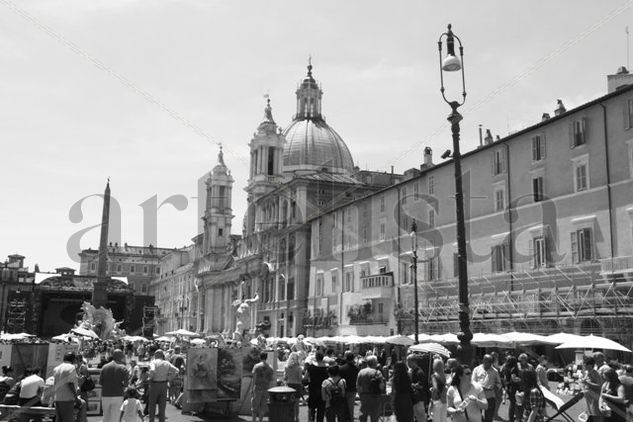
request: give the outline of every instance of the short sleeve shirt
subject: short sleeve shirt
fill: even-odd
[[[124,400],[119,411],[123,412],[123,421],[137,421],[139,412],[143,413],[143,409],[140,400],[133,398]]]
[[[54,377],[55,401],[75,401],[75,396],[65,384],[69,383],[73,384],[72,388],[76,390],[77,386],[77,372],[75,367],[72,363],[64,362],[63,363],[54,368]]]

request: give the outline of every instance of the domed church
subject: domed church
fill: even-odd
[[[211,173],[207,182],[207,196],[214,200],[208,201],[204,219],[205,231],[194,239],[198,252],[194,267],[203,315],[199,331],[232,333],[237,338],[254,333],[256,324],[268,325],[272,336],[294,336],[304,332],[314,316],[308,314],[308,290],[311,248],[316,248],[319,240],[311,238],[309,221],[322,213],[366,195],[396,181],[398,175],[363,171],[355,167],[351,152],[340,135],[324,120],[322,104],[323,90],[313,75],[313,67],[309,62],[307,72],[296,91],[296,114],[284,130],[274,121],[270,99],[265,106],[263,119],[250,140],[250,166],[247,187],[247,210],[243,221],[242,236],[231,236],[232,214],[230,203],[233,180],[223,157],[219,155],[219,164],[227,171]],[[246,299],[253,299],[249,310],[251,326],[236,328],[235,308]],[[321,317],[321,323],[336,324],[337,315]]]

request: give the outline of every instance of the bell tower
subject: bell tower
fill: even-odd
[[[232,187],[234,180],[224,161],[222,147],[220,144],[220,150],[218,156],[218,163],[213,169],[206,182],[206,204],[204,216],[204,245],[203,243],[204,254],[214,253],[219,254],[225,253],[231,242],[231,229],[233,216],[231,205]]]
[[[256,216],[255,204],[258,199],[270,192],[282,181],[282,156],[285,140],[280,128],[273,119],[271,103],[268,97],[264,113],[264,117],[253,136],[249,144],[250,150],[250,168],[248,184],[246,188],[248,205],[245,226],[245,231],[250,234],[254,231]]]

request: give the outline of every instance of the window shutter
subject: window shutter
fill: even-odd
[[[590,229],[585,229],[584,232],[584,239],[585,259],[588,260],[592,260],[593,258],[593,247],[592,230]]]
[[[588,143],[588,129],[589,123],[587,118],[582,118],[581,120],[581,124],[583,136],[583,141],[584,143]]]
[[[534,137],[532,137],[532,161],[537,161],[538,159],[538,137],[536,136]]]
[[[631,100],[625,100],[623,106],[623,117],[624,129],[627,130],[631,128],[629,117],[629,101]]]
[[[528,245],[528,246],[529,268],[534,269],[536,265],[535,266],[534,253],[534,239],[530,239]]]
[[[495,247],[492,247],[491,250],[491,273],[495,273],[497,270],[497,259]]]
[[[491,163],[492,163],[491,167],[491,171],[493,176],[497,174],[495,173],[496,167],[495,168],[496,161],[496,155],[495,151],[492,151],[492,153],[491,158],[492,156]]]
[[[436,272],[435,277],[436,275],[435,280],[440,280],[441,276],[441,267],[440,269],[441,263],[439,253],[437,253],[436,256],[436,258],[433,258],[436,260],[435,271]]]
[[[571,149],[575,148],[574,129],[574,122],[572,119],[569,124],[569,137],[570,147]]]
[[[541,150],[541,159],[545,159],[546,157],[546,139],[544,134],[540,136]]]
[[[577,263],[579,262],[578,255],[577,232],[572,232],[571,235],[571,245],[572,259],[572,263]]]

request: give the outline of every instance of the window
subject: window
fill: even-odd
[[[401,280],[401,284],[408,284],[409,282],[409,278],[410,264],[407,262],[402,262],[401,265],[401,272],[400,276]]]
[[[322,296],[323,294],[323,274],[317,274],[316,279],[316,283],[315,296]]]
[[[90,265],[90,269],[91,271],[95,271],[96,269],[96,263],[92,262]]]
[[[425,261],[426,279],[428,281],[433,281],[440,280],[440,258],[438,253],[434,252],[432,256],[427,257]]]
[[[119,274],[122,270],[122,267],[119,263],[117,266],[117,270],[116,270]]]
[[[545,157],[545,141],[544,136],[540,135],[535,135],[537,136],[532,137],[532,161],[534,162],[543,160]]]
[[[362,265],[361,263],[360,275],[361,277],[365,277],[369,275],[369,264],[367,263],[363,263]]]
[[[573,263],[579,263],[589,261],[591,261],[593,257],[593,247],[592,230],[589,228],[584,228],[571,233],[571,241],[572,259]]]
[[[156,274],[160,274],[160,268],[158,267],[156,267],[156,271],[155,269]]]
[[[218,228],[218,236],[221,237],[223,236],[223,228]]]
[[[385,240],[385,234],[386,232],[385,227],[385,223],[381,223],[380,226],[380,236],[379,240]]]
[[[492,170],[493,175],[497,175],[501,174],[505,172],[505,162],[504,153],[503,149],[498,149],[493,151]]]
[[[430,195],[434,195],[434,176],[429,176],[428,179],[427,183],[428,185],[428,194]]]
[[[533,251],[532,255],[533,259],[533,268],[537,269],[543,267],[547,267],[546,248],[546,242],[543,236],[532,239],[533,245]]]
[[[144,284],[142,286],[142,293],[146,293],[147,291],[147,286],[148,285]]]
[[[631,129],[633,126],[633,100],[629,99],[626,104],[625,115],[625,129]]]
[[[380,317],[380,320],[382,320],[384,309],[384,304],[382,303],[378,303],[378,312],[377,312]]]
[[[368,239],[368,232],[366,227],[363,227],[362,230],[361,239],[362,243],[367,243]]]
[[[403,187],[401,193],[402,203],[405,204],[407,203],[407,191],[406,187]]]
[[[345,290],[343,291],[349,292],[353,292],[354,290],[354,286],[353,273],[351,270],[345,272]]]
[[[130,273],[134,273],[135,271],[135,267],[136,266],[132,265],[130,267]]]
[[[534,202],[539,202],[543,200],[544,198],[544,184],[543,177],[541,176],[537,176],[532,179],[533,198]]]
[[[419,185],[420,184],[416,183],[412,186],[414,187],[414,192],[415,198],[416,200],[419,194]]]
[[[574,163],[574,188],[575,192],[583,191],[588,189],[588,164],[586,160],[581,160]]]
[[[494,189],[494,208],[496,212],[503,211],[505,208],[505,186],[496,186]]]
[[[507,257],[508,249],[506,244],[502,244],[500,245],[496,245],[492,247],[491,252],[491,269],[493,273],[506,271],[507,263]]]
[[[430,229],[435,227],[435,211],[434,209],[430,209],[428,212],[428,221]]]
[[[385,211],[385,200],[384,196],[381,196],[380,201],[380,211],[383,212]]]
[[[572,122],[572,131],[571,148],[577,147],[586,144],[586,119],[582,118],[581,119],[577,119]]]
[[[144,265],[146,266],[143,266],[143,273],[146,274],[148,273],[148,266]]]
[[[332,293],[334,293],[338,292],[338,286],[337,273],[336,271],[332,271],[331,274],[331,285]]]

